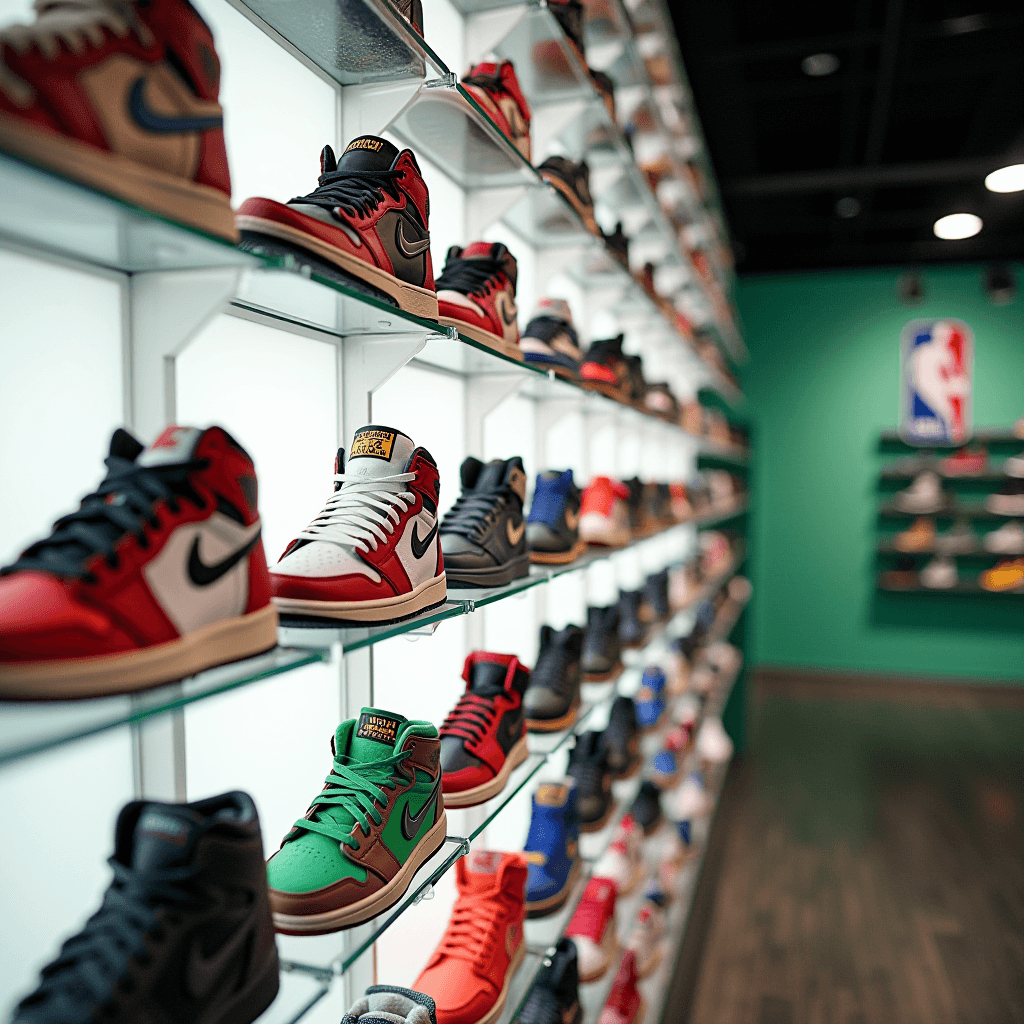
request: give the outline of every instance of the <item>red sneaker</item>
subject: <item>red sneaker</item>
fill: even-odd
[[[462,677],[466,683],[466,691],[440,728],[442,780],[445,807],[466,807],[478,805],[499,794],[504,788],[512,770],[528,757],[526,719],[522,701],[531,673],[515,656],[476,651],[466,658]]]
[[[616,884],[613,880],[606,878],[591,878],[588,882],[581,900],[565,932],[566,936],[573,939],[577,949],[580,982],[590,982],[604,976],[618,947],[615,920]]]
[[[509,983],[525,956],[524,923],[524,891],[527,874],[526,862],[522,855],[475,851],[458,861],[456,868],[458,895],[446,933],[413,987],[434,999],[438,1024],[488,1024],[500,1017],[507,998]]]
[[[965,476],[980,475],[985,472],[987,464],[987,455],[984,447],[976,448],[961,448],[952,455],[942,460],[941,467],[942,473],[947,476]]]
[[[437,281],[438,322],[456,327],[461,333],[512,358],[523,360],[519,345],[518,310],[516,304],[517,262],[503,243],[473,242],[463,249],[453,245],[448,251],[444,271]]]
[[[437,303],[430,249],[428,191],[412,151],[401,151],[384,139],[368,135],[351,141],[339,161],[330,146],[324,146],[320,159],[319,187],[307,196],[294,198],[287,205],[265,198],[249,198],[239,208],[235,221],[245,240],[253,247],[298,251],[299,258],[313,258],[364,282],[406,311],[426,318],[437,319]]]
[[[147,4],[94,0],[78,0],[74,3],[44,2],[36,4],[37,18],[30,26],[11,26],[0,32],[0,149],[160,215],[233,241],[237,240],[230,203],[230,181],[222,128],[222,110],[218,102],[220,69],[211,32],[188,0],[161,0]]]
[[[604,476],[594,478],[583,493],[580,510],[579,527],[580,537],[588,543],[605,546],[618,547],[627,545],[631,539],[628,507],[629,489],[623,484]]]
[[[333,492],[321,513],[292,541],[270,574],[274,602],[282,613],[365,623],[393,623],[444,603],[447,595],[443,557],[437,535],[438,470],[431,455],[403,433],[387,426],[368,425],[356,431],[346,465],[344,449],[337,450]]]
[[[637,988],[636,956],[633,950],[628,950],[624,955],[607,1001],[599,1019],[599,1024],[639,1024],[643,1017],[645,1009],[642,998]]]
[[[461,80],[466,89],[527,161],[531,161],[530,125],[531,115],[529,106],[521,91],[512,62],[506,60],[499,64],[492,62],[475,65]]]
[[[277,614],[272,605],[257,502],[257,482],[251,458],[224,430],[168,427],[148,450],[123,429],[115,430],[106,462],[108,474],[95,492],[84,497],[78,510],[58,520],[50,536],[26,549],[15,563],[0,570],[0,696],[6,699],[52,699],[94,696],[138,690],[267,650],[276,645]]]

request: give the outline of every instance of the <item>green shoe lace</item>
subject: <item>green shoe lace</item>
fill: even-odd
[[[376,826],[382,823],[382,814],[377,805],[386,803],[387,799],[384,789],[395,790],[398,782],[393,776],[393,770],[410,756],[413,751],[405,751],[383,760],[369,763],[354,762],[346,755],[335,755],[333,770],[325,780],[328,787],[313,800],[310,808],[321,808],[313,818],[303,818],[295,821],[293,831],[285,840],[298,838],[299,830],[316,832],[356,850],[360,844],[352,834],[352,826],[357,822],[365,834],[369,834],[371,818]],[[330,811],[336,807],[342,812],[336,816]]]

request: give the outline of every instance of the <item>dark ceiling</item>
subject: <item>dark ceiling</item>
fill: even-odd
[[[683,55],[717,177],[741,273],[940,261],[999,260],[1024,257],[1024,192],[996,194],[984,188],[984,175],[999,167],[1024,161],[1024,3],[1020,0],[834,0],[829,4],[766,3],[762,0],[669,0]],[[934,237],[935,219],[957,211],[978,214],[985,225],[976,237],[954,241]],[[805,57],[829,53],[839,60],[835,72],[814,78],[801,69]]]

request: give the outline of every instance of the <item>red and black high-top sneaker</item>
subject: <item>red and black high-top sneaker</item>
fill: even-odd
[[[592,342],[581,365],[581,376],[584,384],[626,404],[630,404],[631,399],[630,384],[630,369],[627,359],[622,350],[624,335],[621,334],[613,338],[596,340]]]
[[[73,0],[37,0],[34,24],[10,26],[0,31],[0,149],[157,214],[232,240],[237,240],[230,203],[230,182],[219,101],[219,64],[211,32],[188,0]]]
[[[529,106],[521,91],[512,62],[507,60],[500,63],[489,62],[476,65],[462,79],[462,83],[491,119],[513,144],[527,161],[531,161],[530,123],[531,115]]]
[[[519,344],[518,311],[515,299],[518,263],[503,243],[473,242],[463,249],[453,245],[448,251],[445,268],[437,283],[438,321],[457,328],[461,333],[515,359],[524,359]]]
[[[530,672],[515,656],[478,651],[466,657],[462,677],[466,683],[466,691],[440,728],[442,785],[446,807],[468,807],[484,803],[503,790],[513,769],[528,757],[526,724],[523,697],[530,680]]]
[[[266,198],[249,198],[239,208],[235,223],[249,245],[268,239],[303,255],[307,254],[367,284],[406,311],[435,320],[438,313],[430,248],[428,191],[412,151],[401,151],[384,139],[367,135],[352,140],[339,160],[330,145],[321,150],[319,187],[307,196],[293,198],[286,205]]]
[[[367,425],[355,433],[347,462],[343,448],[337,451],[333,492],[321,513],[292,541],[270,574],[274,601],[281,613],[362,622],[395,622],[444,603],[447,595],[444,565],[438,535],[439,472],[432,456],[403,433],[387,426]]]
[[[134,691],[267,650],[276,645],[277,612],[270,603],[270,588],[257,505],[257,482],[251,458],[223,429],[168,427],[147,450],[125,430],[117,429],[111,441],[107,475],[95,492],[84,498],[78,510],[58,520],[50,536],[26,549],[16,562],[0,571],[0,696],[6,699],[73,698]]]

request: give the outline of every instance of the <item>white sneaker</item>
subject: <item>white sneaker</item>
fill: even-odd
[[[987,551],[997,554],[1015,555],[1024,554],[1024,528],[1019,521],[1014,520],[1005,524],[998,529],[987,533],[983,540],[983,545]]]
[[[942,509],[945,504],[945,497],[942,491],[941,479],[937,473],[932,470],[925,470],[916,477],[910,487],[897,493],[893,499],[894,506],[902,511],[920,514],[933,513]]]
[[[699,773],[693,772],[676,791],[666,798],[668,805],[668,813],[672,820],[677,822],[690,821],[703,817],[709,813],[711,808],[711,799],[708,794],[702,778]]]
[[[704,721],[698,732],[695,746],[699,757],[703,760],[715,765],[719,765],[726,762],[732,757],[734,750],[733,742],[724,729],[719,718],[709,718]]]
[[[708,662],[716,667],[721,675],[726,675],[737,672],[742,664],[742,653],[733,645],[723,641],[718,641],[708,646],[703,654]]]
[[[641,851],[642,843],[642,831],[628,813],[623,819],[615,838],[593,868],[593,877],[608,878],[615,884],[617,897],[628,896],[634,891],[644,875],[645,869]]]
[[[663,956],[663,941],[666,930],[665,914],[655,903],[647,901],[640,912],[637,922],[628,940],[627,948],[634,951],[638,978],[648,977],[659,965]]]
[[[943,555],[933,559],[924,566],[920,573],[920,579],[922,586],[932,589],[948,589],[954,587],[958,580],[956,562],[951,557]]]
[[[1003,464],[1003,473],[1007,476],[1019,478],[1024,477],[1024,454],[1008,457]]]

